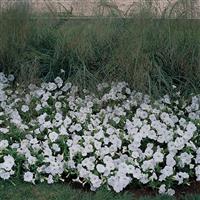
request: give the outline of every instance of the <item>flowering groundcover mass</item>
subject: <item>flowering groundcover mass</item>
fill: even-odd
[[[200,95],[195,95],[190,98],[184,99],[174,87],[174,96],[170,97],[166,95],[158,100],[153,100],[147,95],[131,90],[125,82],[108,84],[104,83],[97,85],[98,95],[85,90],[81,91],[75,86],[70,83],[65,83],[59,76],[53,82],[43,83],[39,86],[31,84],[24,90],[16,88],[13,84],[14,76],[0,73],[0,178],[5,180],[16,176],[23,177],[23,181],[34,183],[46,181],[50,184],[70,178],[83,184],[89,184],[93,191],[104,185],[117,192],[124,190],[129,184],[137,185],[141,184],[156,188],[162,194],[174,195],[176,185],[189,184],[191,179],[200,180]]]

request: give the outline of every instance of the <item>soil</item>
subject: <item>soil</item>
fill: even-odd
[[[190,195],[200,194],[200,182],[194,181],[196,180],[192,180],[191,179],[189,187],[188,185],[177,186],[177,188],[175,188],[175,196],[177,200],[181,200],[183,196],[184,197]],[[129,192],[133,194],[134,199],[138,199],[141,197],[154,197],[158,195],[158,191],[146,186],[135,186],[131,185],[133,186],[129,186],[123,191],[125,192]],[[84,190],[82,191],[89,192],[90,190],[90,188],[88,184],[86,184],[83,188],[82,184],[78,183],[72,183],[70,180],[72,179],[67,179],[66,182],[71,185],[72,188],[77,189]]]
[[[200,194],[200,182],[195,181],[191,181],[190,185],[189,186],[185,185],[181,186],[177,186],[177,188],[175,188],[175,196],[177,200],[181,200],[182,198],[182,197],[190,195]],[[154,196],[158,195],[158,191],[152,189],[152,188],[147,187],[143,186],[145,187],[130,189],[129,187],[128,191],[132,193],[133,193],[134,197],[138,198],[146,196]]]

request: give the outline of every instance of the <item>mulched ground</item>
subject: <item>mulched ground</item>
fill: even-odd
[[[178,186],[175,189],[176,193],[175,194],[176,199],[178,200],[187,195],[187,196],[190,195],[200,194],[200,182],[195,181],[191,181],[189,187],[188,185]],[[138,198],[146,196],[153,197],[158,195],[158,191],[148,187],[144,186],[145,187],[137,188],[128,188],[128,191],[132,193],[133,193],[134,197]]]
[[[200,194],[200,182],[195,181],[191,181],[191,182],[190,186],[186,186],[185,184],[185,186],[181,186],[177,187],[176,191],[176,195],[177,199],[179,199],[184,196],[186,195],[193,194],[193,195],[196,194]]]
[[[175,188],[176,193],[175,196],[177,200],[180,200],[182,197],[190,195],[200,194],[200,182],[194,181],[196,180],[192,180],[191,179],[189,187],[188,185],[177,186],[177,188]],[[158,191],[146,186],[128,186],[126,190],[123,192],[128,192],[132,193],[135,199],[140,199],[138,198],[146,196],[150,197],[154,197],[158,195]],[[66,182],[72,186],[72,188],[77,189],[79,189],[88,192],[90,191],[90,189],[89,185],[86,184],[84,187],[79,183],[72,183],[69,178]]]

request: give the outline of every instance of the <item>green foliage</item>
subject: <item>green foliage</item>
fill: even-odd
[[[98,17],[92,20],[66,19],[66,20],[55,18],[50,14],[45,14],[37,15],[31,11],[30,7],[26,4],[21,5],[17,4],[1,11],[0,16],[0,27],[1,31],[0,38],[0,68],[5,72],[14,73],[20,83],[26,84],[32,82],[36,82],[41,79],[46,80],[51,80],[60,74],[60,68],[65,70],[64,76],[80,86],[92,90],[95,84],[104,81],[126,81],[134,88],[152,95],[157,96],[167,92],[172,94],[172,84],[177,85],[186,95],[188,92],[197,92],[200,87],[200,25],[198,20],[187,19],[191,10],[184,10],[183,1],[178,1],[173,5],[158,16],[152,12],[156,9],[150,3],[144,4],[138,15],[129,11],[126,15],[133,18],[106,18]],[[109,9],[115,9],[115,5],[105,2],[99,6],[109,6]],[[167,13],[169,17],[177,15],[177,19],[170,19],[166,17]],[[177,14],[178,11],[186,14]]]
[[[57,184],[49,185],[45,183],[43,184],[33,185],[18,181],[19,180],[14,180],[10,181],[0,181],[0,200],[56,200],[103,200],[101,199],[108,200],[163,200],[174,200],[177,198],[173,197],[164,196],[150,197],[144,195],[146,194],[141,194],[142,197],[137,197],[131,192],[127,192],[119,194],[114,193],[110,192],[106,189],[102,189],[96,192],[87,192],[76,188],[68,184]],[[178,198],[181,200],[200,200],[200,195],[187,195]]]
[[[103,200],[101,199],[108,200],[131,200],[133,195],[129,194],[114,194],[113,192],[109,192],[106,190],[101,190],[96,193],[88,192],[77,189],[75,189],[68,185],[64,184],[46,185],[48,184],[40,184],[36,186],[30,184],[22,183],[19,181],[15,181],[15,180],[10,183],[8,182],[0,182],[0,200],[37,200],[65,200],[63,199],[70,200]]]

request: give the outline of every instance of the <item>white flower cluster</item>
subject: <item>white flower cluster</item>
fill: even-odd
[[[117,192],[124,190],[129,184],[135,185],[142,184],[158,189],[160,193],[172,195],[176,192],[172,189],[177,185],[188,183],[192,179],[200,180],[200,96],[193,96],[191,100],[181,98],[179,91],[171,98],[167,95],[158,100],[153,100],[147,95],[131,90],[125,82],[109,84],[104,83],[97,86],[98,96],[85,90],[82,96],[77,87],[63,81],[59,76],[51,83],[42,83],[39,87],[35,85],[29,85],[27,90],[14,89],[11,85],[14,76],[6,76],[0,72],[0,178],[8,180],[12,176],[23,176],[24,181],[33,183],[46,181],[50,184],[59,181],[63,181],[67,178],[84,184],[89,183],[93,191],[105,184]]]

